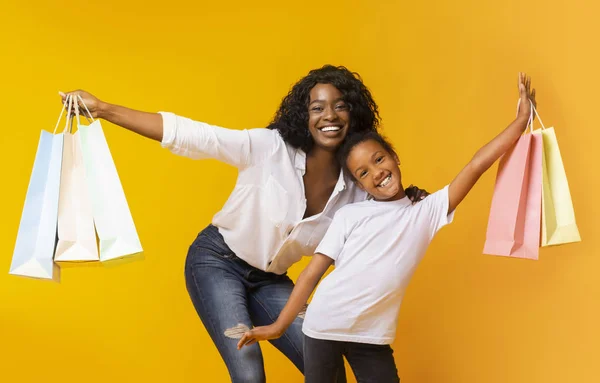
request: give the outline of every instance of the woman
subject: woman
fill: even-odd
[[[94,117],[102,118],[146,137],[159,141],[174,153],[197,159],[213,158],[235,166],[239,171],[235,188],[221,211],[214,216],[212,223],[200,233],[189,249],[185,270],[187,289],[198,314],[225,362],[233,382],[265,382],[262,353],[258,344],[237,351],[237,341],[250,327],[270,324],[279,316],[295,285],[286,274],[287,269],[304,255],[312,254],[325,233],[336,211],[346,204],[364,200],[367,196],[346,177],[336,159],[336,152],[349,132],[376,130],[379,124],[378,108],[369,91],[358,76],[345,68],[328,65],[312,71],[293,86],[282,102],[268,129],[230,130],[195,121],[169,113],[146,113],[103,102],[83,90],[67,93],[80,96]],[[303,372],[301,320],[299,316],[282,337],[271,342]],[[408,188],[414,202],[426,193],[415,188]],[[66,94],[61,93],[64,102]]]

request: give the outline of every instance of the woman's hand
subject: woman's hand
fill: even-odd
[[[80,89],[75,91],[67,92],[68,93],[59,92],[60,97],[61,96],[63,104],[66,102],[67,96],[71,96],[73,100],[77,102],[81,114],[87,113],[85,111],[84,104],[94,118],[101,118],[101,113],[104,103],[96,97],[89,93]]]

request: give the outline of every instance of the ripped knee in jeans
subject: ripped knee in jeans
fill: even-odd
[[[250,330],[250,329],[247,325],[243,324],[240,323],[233,327],[229,328],[224,331],[224,335],[229,338],[234,339],[240,339],[243,335],[246,332]]]

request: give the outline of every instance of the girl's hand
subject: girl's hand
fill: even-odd
[[[531,78],[521,71],[519,74],[519,80],[518,87],[520,95],[520,102],[519,109],[517,114],[517,118],[521,119],[528,120],[531,114],[531,104],[532,102],[534,107],[537,107],[536,99],[535,98],[536,94],[536,90],[531,88]]]
[[[275,324],[272,324],[267,326],[262,326],[256,327],[249,331],[245,332],[240,340],[237,345],[239,351],[242,347],[251,345],[259,341],[265,340],[276,339],[280,337],[282,333]]]

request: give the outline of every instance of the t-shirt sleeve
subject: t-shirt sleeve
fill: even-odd
[[[319,253],[327,256],[331,258],[335,261],[340,254],[347,238],[346,224],[346,220],[344,216],[344,210],[342,207],[335,215],[325,235],[320,243],[316,248],[315,253]]]
[[[423,208],[427,210],[430,226],[430,234],[432,238],[440,229],[453,221],[455,211],[449,214],[448,215],[449,199],[449,186],[447,186],[442,189],[428,196],[421,203]]]

